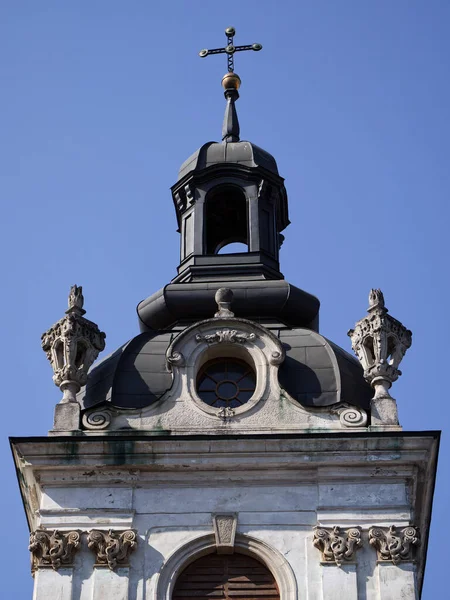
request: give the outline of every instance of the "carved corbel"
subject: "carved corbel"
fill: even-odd
[[[399,531],[395,526],[390,526],[389,528],[373,527],[369,531],[369,542],[377,551],[379,561],[391,561],[395,566],[402,561],[408,561],[412,560],[413,546],[418,546],[420,542],[419,528],[411,526],[406,527]]]
[[[334,562],[337,566],[341,566],[344,561],[351,561],[354,557],[356,550],[362,546],[361,531],[360,527],[354,527],[341,532],[340,528],[336,526],[332,528],[326,528],[318,526],[314,528],[314,534],[313,545],[321,551],[324,562]]]
[[[219,554],[232,554],[234,551],[235,538],[237,526],[237,515],[234,513],[229,513],[227,514],[219,514],[213,515],[213,524],[215,536],[217,552]]]
[[[32,554],[32,571],[38,568],[49,567],[55,570],[60,568],[73,566],[74,555],[80,544],[80,532],[77,530],[66,532],[62,532],[58,530],[50,530],[38,529],[30,534],[30,538],[29,549]]]
[[[88,535],[88,546],[94,553],[96,557],[95,567],[108,567],[113,570],[119,567],[125,567],[129,566],[129,557],[131,552],[134,551],[137,545],[137,536],[135,530],[118,531],[108,530],[110,531],[91,530]]]

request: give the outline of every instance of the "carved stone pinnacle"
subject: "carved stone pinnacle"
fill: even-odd
[[[105,333],[101,332],[96,324],[82,316],[86,313],[83,308],[84,300],[81,287],[75,286],[71,287],[68,303],[69,307],[65,316],[42,335],[42,347],[45,352],[54,372],[53,381],[63,392],[61,403],[76,402],[76,394],[82,386],[86,383],[88,371],[91,366],[105,346]]]
[[[339,527],[327,528],[317,526],[314,529],[314,534],[313,545],[321,551],[324,562],[333,562],[340,567],[345,560],[351,560],[354,556],[355,551],[362,546],[361,531],[360,527],[354,527],[342,532]]]
[[[411,346],[412,333],[398,321],[389,315],[384,303],[384,298],[381,290],[372,289],[369,295],[369,302],[368,315],[355,324],[355,329],[349,330],[348,334],[351,339],[353,349],[364,369],[364,377],[375,388],[375,398],[391,398],[388,391],[392,384],[402,374],[398,367],[407,349]]]

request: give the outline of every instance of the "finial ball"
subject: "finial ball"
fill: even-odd
[[[241,81],[238,75],[232,72],[228,72],[222,79],[222,85],[225,90],[228,89],[234,89],[238,90],[241,84]]]
[[[228,36],[234,36],[236,32],[234,27],[229,27],[225,29],[225,34]]]
[[[234,295],[231,289],[227,288],[219,288],[216,293],[215,295],[215,299],[216,303],[224,302],[231,303]]]

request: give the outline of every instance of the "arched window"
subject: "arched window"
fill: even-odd
[[[240,599],[263,600],[279,600],[280,596],[276,582],[271,572],[259,561],[244,554],[236,553],[231,555],[209,554],[191,563],[180,575],[176,583],[172,596],[173,600],[206,600],[210,598],[221,600],[236,600]]]
[[[216,254],[223,248],[229,244],[238,243],[245,244],[248,251],[248,234],[247,203],[245,195],[238,187],[230,186],[221,186],[211,191],[207,196],[205,210],[206,254]]]

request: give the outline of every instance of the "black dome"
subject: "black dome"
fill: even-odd
[[[278,170],[276,162],[273,156],[258,146],[248,141],[240,141],[238,142],[228,142],[224,143],[208,142],[201,147],[184,162],[179,170],[178,179],[179,180],[192,171],[201,170],[216,164],[227,163],[240,164],[249,167],[262,167],[278,176]]]

